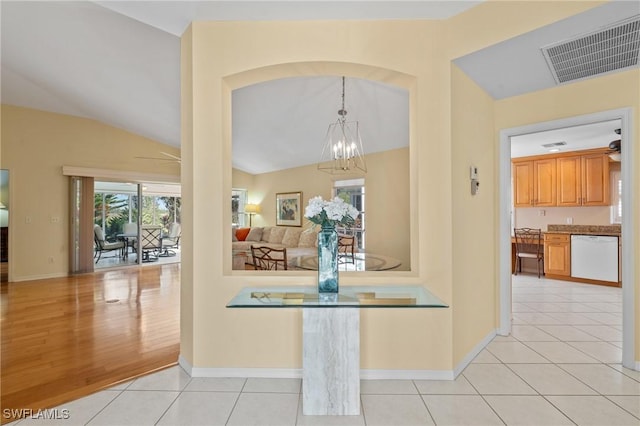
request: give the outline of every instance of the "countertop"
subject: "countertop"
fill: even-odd
[[[547,225],[547,233],[583,235],[591,235],[614,236],[621,236],[621,225],[575,225],[553,224]]]

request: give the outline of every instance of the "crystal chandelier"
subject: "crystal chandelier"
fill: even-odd
[[[339,117],[336,122],[329,125],[325,138],[325,142],[323,148],[319,164],[317,169],[332,174],[347,173],[359,171],[366,173],[367,170],[364,158],[364,153],[359,131],[359,125],[357,121],[351,122],[346,121],[347,112],[345,108],[345,78],[343,75],[342,80],[342,107],[338,112]]]

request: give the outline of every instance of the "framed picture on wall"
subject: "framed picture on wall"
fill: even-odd
[[[302,192],[291,192],[287,193],[276,193],[276,226],[302,226],[302,217],[303,213],[302,208]]]

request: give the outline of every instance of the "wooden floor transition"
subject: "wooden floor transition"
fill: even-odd
[[[176,364],[179,352],[180,263],[165,265],[134,267],[62,278],[2,284],[0,293],[1,347],[1,387],[0,406],[3,410],[2,423],[7,423],[6,409],[40,409],[53,407],[141,375]]]

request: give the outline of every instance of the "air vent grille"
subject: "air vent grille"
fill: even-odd
[[[562,141],[561,142],[557,142],[549,143],[541,145],[542,147],[547,148],[551,148],[555,147],[562,146],[566,145],[566,142]]]
[[[639,64],[640,44],[640,15],[629,19],[573,40],[565,41],[544,47],[542,51],[555,79],[558,84],[589,77],[613,71],[636,66]]]

